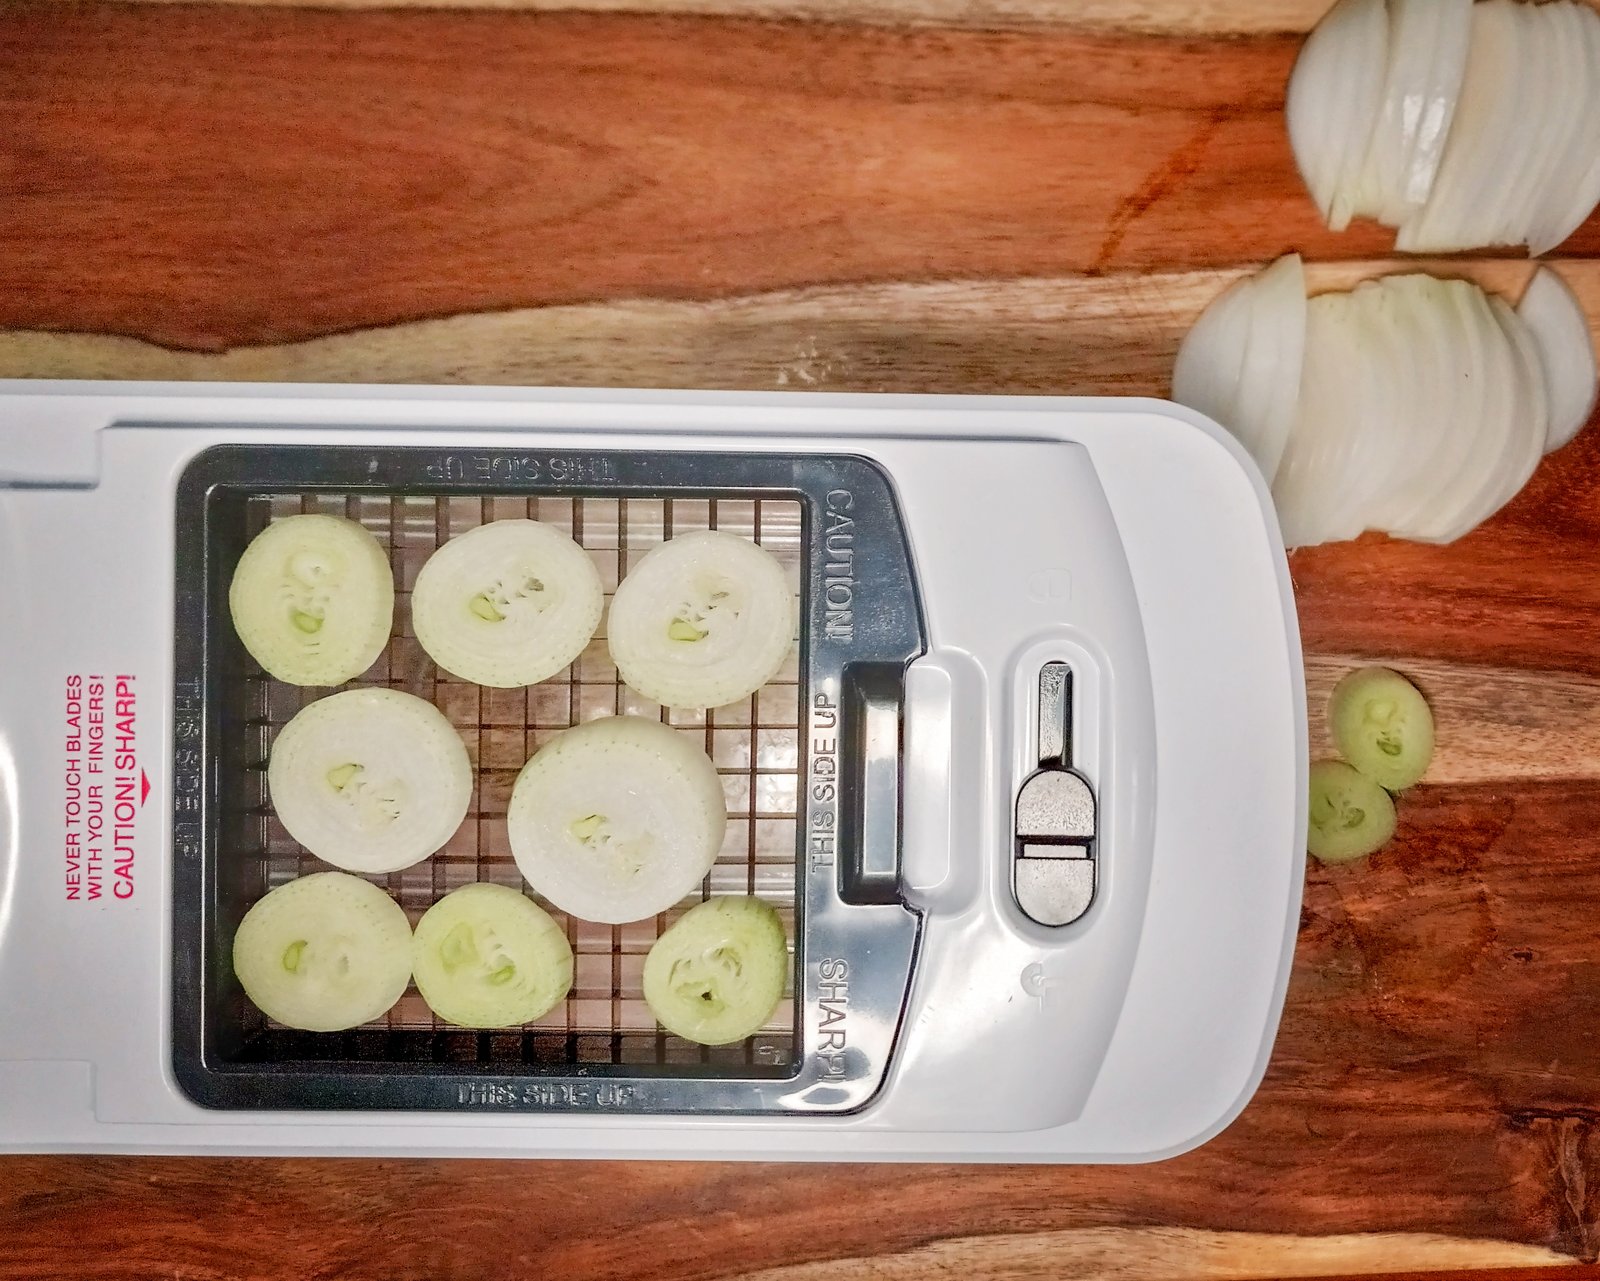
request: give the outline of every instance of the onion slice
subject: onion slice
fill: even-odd
[[[1226,423],[1257,463],[1269,487],[1284,453],[1298,400],[1305,339],[1307,301],[1303,265],[1298,254],[1282,256],[1251,282],[1249,332],[1233,417]]]
[[[1512,0],[1483,0],[1472,9],[1471,36],[1461,93],[1428,201],[1399,227],[1395,248],[1407,252],[1448,252],[1479,247],[1492,237],[1499,212],[1505,202],[1503,175],[1518,139],[1518,111],[1512,108],[1521,79],[1521,32]]]
[[[1524,76],[1518,110],[1523,123],[1516,169],[1503,175],[1508,198],[1497,229],[1496,241],[1516,245],[1532,238],[1538,217],[1552,190],[1566,188],[1566,173],[1559,167],[1581,125],[1581,112],[1573,109],[1574,98],[1583,98],[1588,55],[1585,38],[1568,3],[1519,4],[1516,13],[1524,31]]]
[[[1587,220],[1600,201],[1600,14],[1583,4],[1547,5],[1547,9],[1567,9],[1565,39],[1582,43],[1586,55],[1584,78],[1562,95],[1564,109],[1578,119],[1577,127],[1560,161],[1554,167],[1555,178],[1542,194],[1544,206],[1527,235],[1531,256],[1540,256],[1562,243]]]
[[[1326,222],[1335,230],[1345,229],[1353,213],[1348,193],[1363,168],[1383,94],[1388,56],[1388,20],[1382,0],[1340,0],[1309,35],[1292,71],[1286,95],[1286,113],[1291,143],[1300,171]]]
[[[1285,255],[1255,277],[1236,282],[1207,308],[1181,344],[1173,378],[1173,398],[1209,416],[1235,436],[1253,458],[1270,488],[1284,452],[1298,401],[1305,336],[1306,302],[1303,263],[1297,254]]]
[[[1226,427],[1234,416],[1250,329],[1253,278],[1247,277],[1234,282],[1204,309],[1179,345],[1172,378],[1172,399],[1199,412]]]
[[[1472,0],[1389,0],[1388,60],[1381,102],[1367,152],[1357,196],[1357,213],[1369,214],[1392,226],[1425,203],[1432,185],[1462,85],[1471,30]]]
[[[1500,329],[1505,336],[1512,360],[1510,425],[1496,468],[1476,507],[1469,511],[1463,534],[1487,520],[1512,500],[1527,482],[1542,455],[1548,429],[1548,403],[1539,358],[1531,335],[1510,306],[1499,296],[1487,296],[1487,302]]]
[[[1520,413],[1519,399],[1523,391],[1515,349],[1491,302],[1481,290],[1470,290],[1473,319],[1482,339],[1484,408],[1481,431],[1473,444],[1463,470],[1458,472],[1439,509],[1439,525],[1427,541],[1453,542],[1476,526],[1495,506],[1494,499],[1502,487],[1506,462],[1515,450]]]
[[[1414,504],[1393,520],[1389,532],[1394,536],[1423,541],[1440,541],[1440,535],[1465,503],[1459,495],[1476,454],[1486,438],[1488,399],[1486,391],[1487,356],[1480,290],[1466,281],[1441,281],[1446,303],[1439,316],[1454,357],[1447,374],[1447,386],[1452,387],[1448,430],[1435,443],[1426,479],[1418,488]]]
[[[1549,404],[1549,427],[1543,450],[1550,453],[1568,443],[1586,423],[1595,407],[1599,377],[1594,345],[1582,307],[1564,280],[1552,270],[1541,268],[1531,281],[1516,310],[1534,340]]]
[[[1343,536],[1356,537],[1365,529],[1381,527],[1378,519],[1404,476],[1403,461],[1416,436],[1419,347],[1414,328],[1401,313],[1404,299],[1386,280],[1364,282],[1351,295],[1350,319],[1359,360],[1358,380],[1353,398],[1360,421],[1357,433],[1358,448],[1346,473],[1346,500],[1349,510],[1341,529],[1350,531]]]
[[[1351,392],[1360,387],[1363,375],[1349,317],[1350,295],[1334,293],[1313,298],[1308,302],[1305,355],[1299,411],[1272,490],[1287,547],[1310,546],[1349,535],[1338,532],[1347,473],[1362,419]]]
[[[1370,527],[1390,531],[1433,492],[1438,458],[1458,420],[1459,380],[1456,367],[1458,349],[1448,284],[1423,273],[1385,278],[1382,283],[1391,329],[1392,355],[1411,376],[1403,378],[1402,398],[1393,415],[1396,440],[1392,464],[1394,471],[1386,496],[1376,501],[1368,519]]]

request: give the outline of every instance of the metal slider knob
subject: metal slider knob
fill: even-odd
[[[1023,912],[1041,925],[1062,926],[1081,918],[1092,902],[1096,884],[1096,797],[1088,782],[1071,767],[1072,672],[1066,663],[1052,662],[1041,668],[1038,698],[1039,768],[1024,781],[1017,797],[1014,828],[1014,893]]]

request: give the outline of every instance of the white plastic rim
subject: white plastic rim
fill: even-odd
[[[319,514],[303,514],[273,520],[251,541],[241,556],[230,583],[229,608],[236,633],[253,658],[275,679],[299,686],[335,686],[357,677],[373,664],[386,646],[393,626],[394,582],[388,557],[375,537],[355,521]]]
[[[383,891],[367,881],[338,871],[304,876],[272,890],[247,911],[236,932],[232,953],[235,973],[250,1000],[271,1020],[305,1031],[337,1031],[359,1026],[382,1016],[402,997],[411,977],[411,928],[403,910]]]
[[[268,769],[269,794],[279,821],[296,841],[321,860],[348,871],[383,874],[409,867],[439,850],[461,825],[471,802],[474,778],[471,762],[458,732],[434,706],[410,694],[385,688],[351,689],[311,703],[290,720],[273,742]]]
[[[612,716],[585,723],[565,731],[536,753],[517,778],[508,809],[508,834],[515,862],[530,886],[559,909],[584,920],[616,924],[648,918],[666,910],[697,889],[716,860],[727,826],[726,798],[714,764],[688,737],[657,721],[633,716]]]
[[[623,682],[645,697],[671,708],[700,710],[728,705],[750,696],[778,674],[793,648],[797,623],[793,593],[783,567],[772,554],[750,540],[722,531],[700,530],[679,535],[649,550],[622,580],[613,597],[607,625],[609,650]]]
[[[448,540],[429,557],[418,573],[411,598],[412,623],[419,644],[445,672],[476,684],[505,688],[533,685],[562,671],[585,649],[599,624],[604,604],[604,587],[592,558],[561,530],[534,520],[509,519],[490,522]]]
[[[1553,270],[1543,267],[1536,272],[1516,310],[1532,336],[1540,362],[1549,405],[1549,428],[1544,447],[1546,454],[1568,444],[1589,419],[1594,410],[1600,377],[1593,340],[1583,308],[1565,281]]]
[[[574,973],[573,950],[562,927],[541,907],[513,888],[489,883],[473,883],[452,891],[433,905],[418,922],[412,941],[412,967],[419,992],[437,1017],[454,1025],[472,1028],[510,1027],[534,1022],[550,1011],[571,989]]]

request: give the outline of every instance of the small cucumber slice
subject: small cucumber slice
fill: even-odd
[[[696,906],[663,933],[648,953],[643,972],[644,998],[660,1023],[675,1035],[704,1045],[721,1045],[753,1035],[772,1015],[782,998],[790,967],[783,927],[773,907],[754,897],[718,897]]]
[[[545,911],[518,891],[502,885],[481,883],[462,886],[435,903],[419,921],[413,939],[412,966],[420,993],[438,1018],[463,1027],[494,1028],[521,1025],[542,1017],[570,991],[574,973],[573,951],[562,929]]]
[[[354,678],[371,666],[387,644],[393,624],[394,584],[388,557],[374,536],[355,521],[309,513],[275,520],[251,541],[240,558],[230,585],[229,606],[235,629],[248,652],[275,679],[299,686],[334,686]]]
[[[1430,763],[1434,748],[1434,725],[1431,710],[1420,692],[1400,674],[1383,667],[1369,667],[1349,673],[1336,684],[1330,700],[1329,723],[1338,750],[1353,767],[1389,791],[1400,791],[1420,781]]]
[[[282,730],[273,744],[268,769],[268,787],[276,814],[291,836],[311,853],[336,867],[363,873],[393,872],[417,863],[443,846],[464,820],[473,792],[473,766],[459,735],[444,715],[426,701],[401,691],[382,688],[360,688],[340,692],[307,705]]]
[[[235,935],[232,955],[235,973],[250,1000],[269,1018],[288,1027],[313,1031],[338,1031],[366,1024],[386,1013],[404,993],[411,975],[411,929],[403,910],[380,889],[366,881],[339,871],[304,876],[270,891],[246,913]]]
[[[1397,822],[1393,801],[1383,788],[1344,762],[1327,760],[1311,765],[1307,851],[1325,864],[1352,861],[1375,852],[1393,836]]]
[[[561,671],[581,653],[592,638],[603,612],[604,590],[598,570],[589,555],[561,530],[530,519],[494,520],[448,541],[433,553],[418,572],[410,604],[417,641],[442,669],[464,680],[487,686],[510,688],[535,684]]]
[[[633,922],[662,912],[696,889],[718,856],[727,823],[726,798],[713,763],[688,737],[654,720],[628,716],[601,718],[566,730],[534,755],[515,782],[507,814],[510,849],[523,876],[535,890],[565,912],[585,920],[606,923]]]
[[[649,551],[619,585],[612,602],[607,628],[610,652],[622,679],[643,696],[673,708],[700,709],[724,706],[749,696],[779,673],[794,643],[796,623],[793,594],[782,566],[772,554],[750,540],[726,532],[703,530],[682,534]]]

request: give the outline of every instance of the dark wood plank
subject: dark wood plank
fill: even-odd
[[[1293,168],[1279,109],[1296,37],[1220,41],[806,25],[725,19],[474,12],[370,12],[20,3],[0,11],[0,167],[7,189],[0,206],[0,326],[107,331],[199,348],[274,341],[425,316],[595,298],[706,297],[804,283],[1023,276],[1259,261],[1294,246],[1318,258],[1372,257],[1390,242],[1375,226],[1336,236],[1322,228]],[[1600,248],[1600,226],[1590,226],[1568,247],[1577,254]]]
[[[890,26],[931,26],[1029,30],[1058,26],[1109,32],[1157,34],[1183,33],[1214,38],[1240,34],[1308,31],[1328,8],[1327,0],[983,0],[982,4],[967,0],[318,0],[317,8],[366,9],[373,8],[567,10],[577,9],[622,13],[695,14],[809,21],[850,22]],[[307,7],[302,0],[211,0],[215,2],[282,7]],[[144,0],[164,4],[171,0]]]

